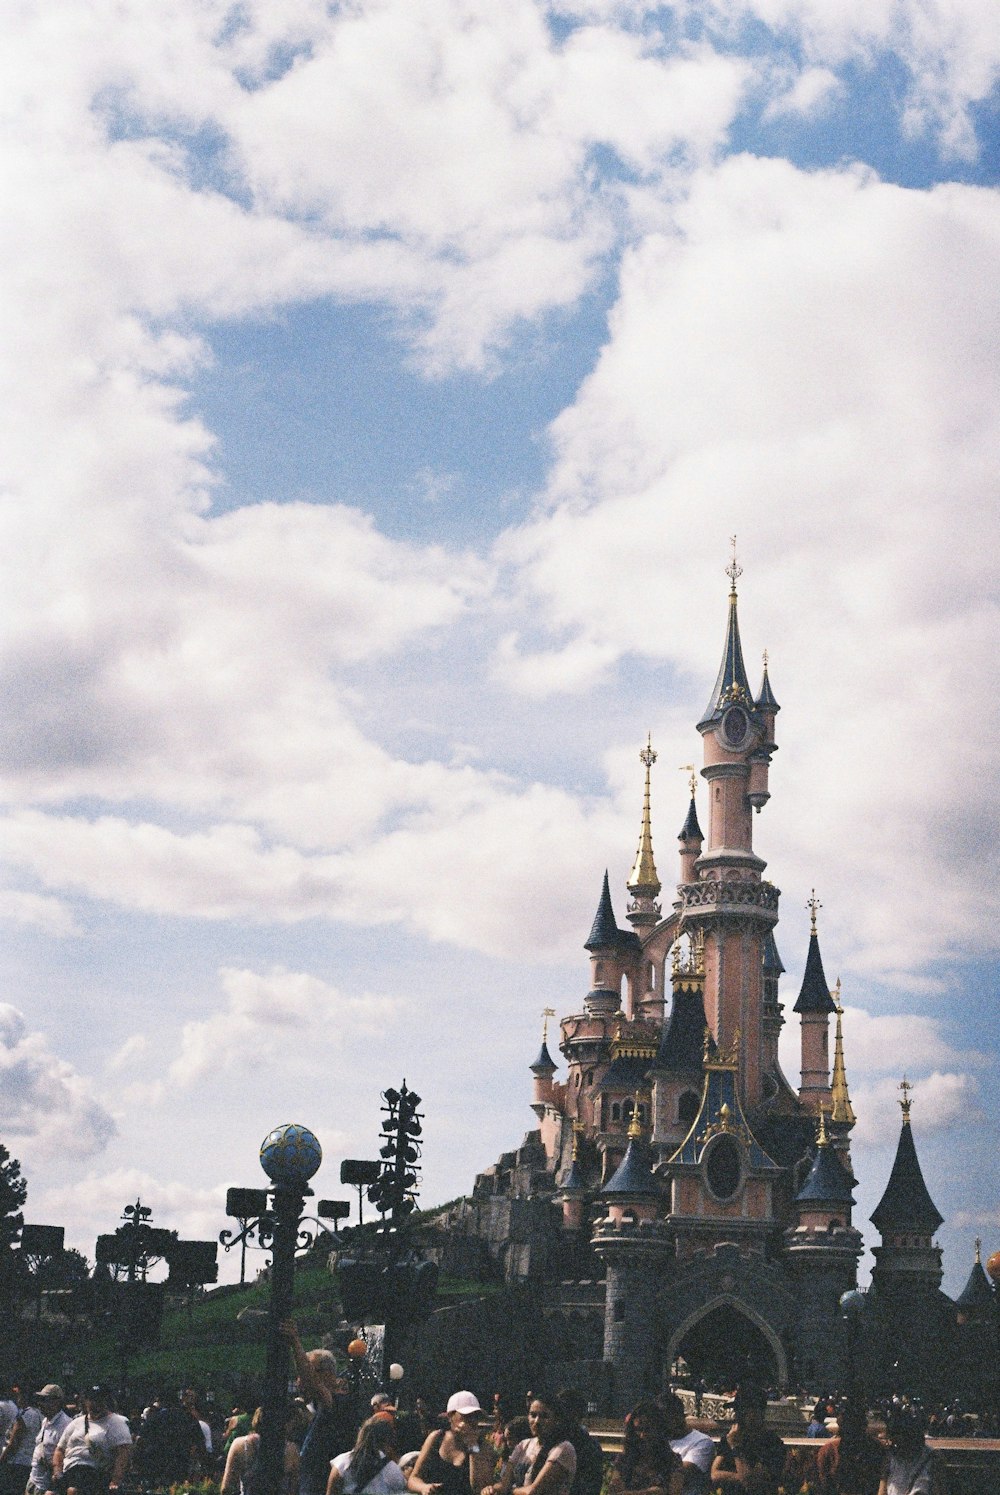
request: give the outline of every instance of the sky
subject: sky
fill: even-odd
[[[885,1188],[899,1130],[898,1081],[913,1081],[913,1131],[930,1191],[944,1216],[945,1288],[961,1289],[976,1238],[1000,1248],[997,1102],[998,467],[1000,463],[1000,32],[994,0],[725,0],[657,5],[609,0],[243,0],[16,0],[0,13],[0,405],[1,524],[0,1139],[23,1164],[31,1222],[60,1224],[85,1253],[137,1196],[182,1236],[216,1236],[229,1184],[260,1185],[259,1141],[280,1122],[304,1122],[325,1149],[316,1192],[339,1198],[339,1160],[374,1153],[381,1090],[405,1079],[425,1100],[424,1206],[454,1198],[532,1126],[529,1073],[545,1007],[577,1012],[587,987],[586,938],[607,866],[620,922],[642,805],[640,746],[653,734],[653,847],[669,890],[697,732],[723,644],[730,534],[739,536],[741,629],[752,682],[765,646],[781,711],[771,801],[755,824],[756,844],[780,889],[786,1016],[799,988],[815,887],[827,977],[841,977],[861,1224]],[[798,1083],[795,1019],[782,1035],[785,1072]]]

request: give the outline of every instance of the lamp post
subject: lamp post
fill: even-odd
[[[393,1361],[388,1368],[388,1377],[392,1387],[394,1404],[399,1408],[402,1389],[402,1382],[405,1374],[403,1365]]]
[[[219,1239],[227,1251],[255,1233],[260,1243],[271,1250],[267,1345],[259,1455],[261,1495],[279,1495],[282,1488],[288,1381],[288,1344],[281,1332],[281,1323],[291,1316],[294,1286],[294,1259],[297,1250],[312,1244],[317,1236],[303,1227],[302,1213],[305,1197],[313,1193],[307,1183],[321,1165],[322,1150],[318,1140],[306,1127],[288,1123],[271,1131],[260,1147],[260,1164],[272,1182],[271,1189],[257,1190],[235,1189],[227,1193],[227,1213],[245,1223],[239,1232],[223,1231]]]
[[[847,1394],[851,1403],[864,1402],[862,1378],[858,1366],[858,1342],[863,1323],[868,1314],[869,1305],[866,1293],[858,1289],[853,1289],[842,1294],[839,1300],[840,1314],[846,1330],[847,1365]]]

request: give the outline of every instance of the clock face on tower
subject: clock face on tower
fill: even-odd
[[[749,733],[750,722],[746,711],[738,705],[734,705],[727,710],[722,721],[722,728],[725,745],[733,749],[738,749],[743,746]]]

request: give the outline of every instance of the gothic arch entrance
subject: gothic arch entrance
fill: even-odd
[[[730,1295],[715,1298],[685,1320],[669,1340],[666,1363],[668,1376],[677,1357],[683,1358],[693,1376],[703,1378],[708,1384],[729,1389],[748,1378],[766,1386],[784,1386],[787,1382],[787,1361],[780,1339],[760,1316]]]

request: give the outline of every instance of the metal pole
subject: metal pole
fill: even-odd
[[[273,1195],[274,1229],[272,1243],[267,1353],[262,1402],[261,1436],[259,1453],[262,1495],[279,1495],[282,1489],[288,1378],[289,1349],[280,1329],[280,1324],[291,1316],[294,1290],[294,1258],[304,1194],[301,1189],[276,1186]]]

